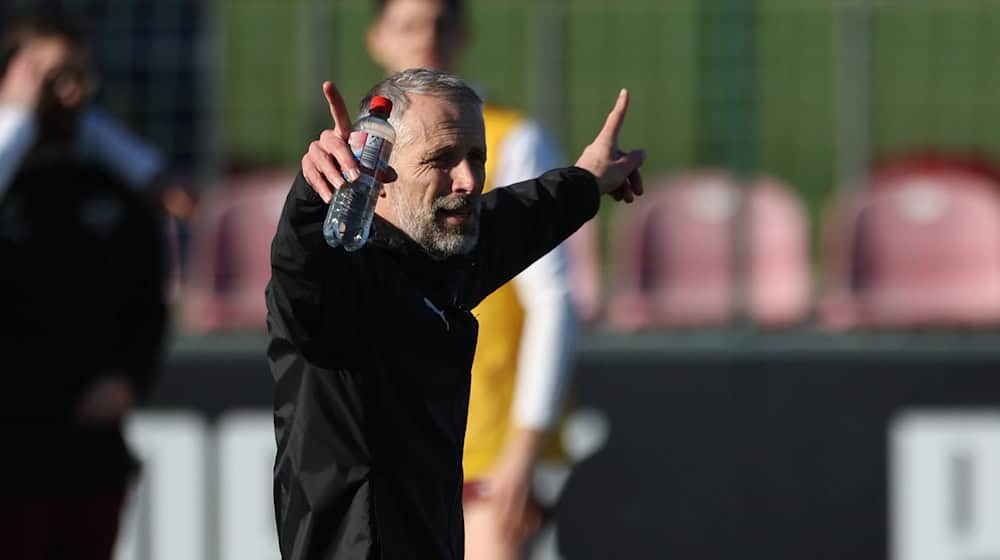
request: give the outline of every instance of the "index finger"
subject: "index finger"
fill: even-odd
[[[613,145],[617,144],[619,132],[623,124],[627,109],[629,100],[629,94],[627,90],[623,88],[619,93],[614,106],[612,110],[609,114],[603,127],[598,135],[599,138],[604,137]]]
[[[352,127],[351,120],[342,96],[333,83],[326,80],[323,84],[323,91],[329,106],[330,113],[334,123],[334,130],[342,138],[347,139]]]

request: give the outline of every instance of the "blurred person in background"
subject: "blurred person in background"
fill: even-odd
[[[166,325],[162,244],[159,215],[123,181],[104,167],[78,159],[76,144],[81,124],[81,111],[97,85],[89,51],[79,34],[60,22],[38,19],[15,23],[0,36],[0,46],[8,54],[0,81],[0,261],[5,269],[0,276],[0,349],[5,377],[1,434],[7,451],[0,474],[0,557],[26,560],[59,558],[110,559],[125,489],[137,466],[122,438],[121,422],[149,386],[159,361]]]
[[[479,337],[473,367],[469,414],[464,459],[467,557],[477,560],[517,558],[525,540],[540,526],[540,511],[532,497],[533,474],[539,459],[561,461],[560,446],[554,426],[561,410],[578,322],[572,298],[569,276],[574,267],[567,263],[569,240],[530,266],[515,278],[485,299],[473,312],[479,322]],[[373,59],[389,73],[408,68],[424,67],[451,70],[467,44],[467,33],[462,2],[455,0],[378,0],[376,16],[367,33],[367,47]],[[486,102],[483,109],[488,155],[484,190],[533,178],[561,164],[560,150],[540,125],[516,110]],[[574,237],[593,247],[594,222],[589,222]],[[588,316],[597,308],[587,303],[582,310]]]
[[[75,127],[72,152],[74,158],[103,166],[118,179],[137,191],[161,194],[170,184],[164,180],[167,170],[163,155],[158,149],[130,131],[106,111],[90,102],[80,110],[80,115]],[[31,145],[38,131],[34,113],[16,105],[8,104],[0,108],[3,113],[4,133],[8,138],[17,137],[20,145]],[[17,40],[13,38],[0,48],[0,67],[6,67],[17,51]],[[169,208],[174,205],[175,194],[164,195],[164,205]],[[0,184],[10,177],[0,176]],[[17,22],[9,28],[18,27]],[[3,169],[10,172],[9,165]]]
[[[131,131],[112,115],[89,99],[82,108],[75,128],[71,154],[75,160],[100,166],[137,193],[163,207],[166,212],[165,230],[169,250],[167,271],[172,277],[172,293],[179,293],[181,266],[186,257],[187,225],[198,203],[198,196],[191,178],[168,166],[163,154],[158,148]],[[20,154],[35,142],[39,131],[36,115],[22,105],[7,103],[0,106],[0,138],[9,148],[1,157],[16,162]],[[0,69],[6,66],[16,52],[17,40],[10,40],[0,48]],[[10,178],[8,174],[16,168],[16,164],[8,165],[0,159],[0,194]],[[31,9],[30,14],[60,14],[59,4],[47,7],[48,12],[37,8]]]

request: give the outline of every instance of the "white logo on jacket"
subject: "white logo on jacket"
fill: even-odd
[[[424,302],[427,307],[441,318],[445,325],[446,329],[450,332],[450,325],[446,317],[444,312],[436,307],[428,298],[424,297]]]

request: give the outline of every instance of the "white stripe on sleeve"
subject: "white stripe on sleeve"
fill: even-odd
[[[28,108],[7,105],[9,106],[0,106],[0,198],[2,198],[9,186],[10,182],[37,138],[37,124],[32,111]]]
[[[99,108],[91,106],[86,109],[81,116],[76,144],[77,155],[82,159],[104,165],[133,188],[140,189],[148,186],[164,166],[163,157],[157,149],[126,129],[110,115]]]

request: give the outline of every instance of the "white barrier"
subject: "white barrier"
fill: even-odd
[[[953,412],[913,411],[899,416],[890,429],[890,515],[893,560],[1000,560],[1000,412]]]
[[[115,556],[116,560],[270,560],[279,558],[274,525],[271,480],[275,446],[271,413],[264,411],[228,412],[214,425],[207,425],[200,414],[185,412],[143,413],[135,415],[127,425],[127,440],[144,463],[142,480],[129,499]],[[1000,560],[1000,413],[939,412],[909,412],[898,417],[890,426],[890,522],[893,560]]]
[[[275,447],[272,419],[268,411],[226,413],[215,426],[207,425],[200,414],[186,412],[140,413],[133,416],[126,426],[126,439],[143,464],[141,481],[131,493],[122,520],[121,531],[115,553],[115,560],[272,560],[279,557],[273,516],[271,476]]]

